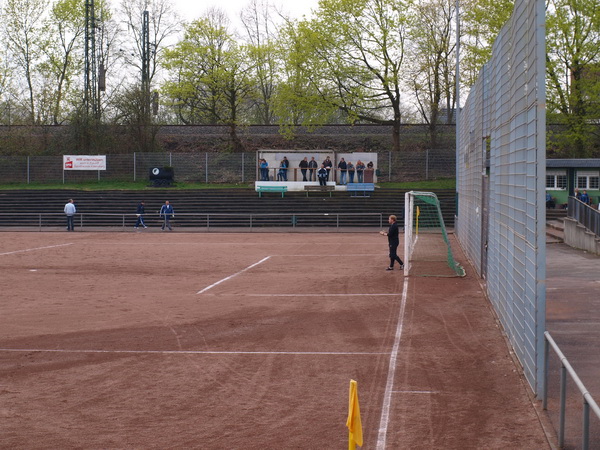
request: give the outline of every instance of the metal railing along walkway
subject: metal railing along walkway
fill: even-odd
[[[589,206],[574,197],[568,197],[568,217],[576,220],[597,236],[600,237],[600,211]]]
[[[582,448],[585,450],[589,449],[590,439],[590,411],[592,411],[600,421],[600,408],[580,379],[571,365],[547,330],[544,334],[545,340],[544,350],[545,352],[544,388],[542,401],[544,410],[547,410],[548,396],[548,369],[549,353],[550,347],[554,350],[560,361],[560,388],[558,444],[560,448],[564,448],[565,442],[566,399],[567,387],[567,374],[570,375],[581,395],[583,410],[582,439]]]

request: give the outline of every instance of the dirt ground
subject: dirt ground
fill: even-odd
[[[349,379],[357,380],[364,436],[364,449],[437,448],[550,449],[536,402],[532,400],[476,278],[458,248],[455,255],[467,270],[466,278],[404,277],[400,270],[387,272],[386,239],[374,233],[291,234],[177,233],[0,233],[0,448],[23,449],[195,448],[208,449],[347,449],[346,422]]]

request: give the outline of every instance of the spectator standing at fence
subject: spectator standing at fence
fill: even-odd
[[[364,163],[360,160],[358,160],[356,166],[356,172],[358,180],[358,183],[363,183],[363,178],[365,167]]]
[[[268,169],[268,162],[264,158],[260,160],[261,181],[267,181],[269,180]]]
[[[277,181],[284,181],[284,172],[285,168],[284,164],[284,160],[281,160],[280,162],[278,171],[277,176]]]
[[[320,186],[325,186],[327,185],[328,171],[323,163],[317,173],[319,181]]]
[[[352,162],[348,162],[347,165],[348,175],[349,179],[349,183],[354,183],[355,169],[354,164],[353,166]]]
[[[367,165],[366,169],[364,173],[364,182],[367,183],[373,183],[374,181],[374,165],[372,161],[370,161]]]
[[[326,156],[326,158],[322,163],[327,171],[327,177],[326,181],[329,181],[329,176],[332,166],[333,166],[332,161],[331,161],[329,156]]]
[[[284,156],[282,161],[283,171],[283,179],[284,181],[288,181],[288,179],[287,174],[289,165],[289,161],[286,156]]]
[[[174,218],[174,210],[172,206],[169,202],[170,201],[166,200],[164,205],[162,205],[160,212],[160,217],[164,218],[163,219],[162,230],[163,232],[167,227],[171,232],[172,230],[171,224],[170,222],[171,218]]]
[[[64,208],[64,211],[66,215],[67,223],[67,228],[66,226],[67,231],[74,231],[74,216],[76,212],[76,208],[74,204],[74,200],[73,199],[69,199]]]
[[[578,199],[580,199],[581,195],[578,188],[575,188],[574,193],[574,197]]]
[[[311,157],[311,159],[308,163],[309,173],[309,181],[316,181],[315,176],[316,169],[318,168],[318,164],[314,157]]]
[[[340,184],[344,186],[347,182],[347,163],[346,163],[344,158],[341,158],[339,163],[338,164],[338,168],[340,171]]]
[[[136,213],[137,219],[134,227],[137,231],[140,225],[144,227],[142,228],[147,228],[147,227],[144,222],[143,217],[145,213],[145,203],[146,202],[142,201],[137,205]]]
[[[307,180],[307,176],[308,162],[307,157],[303,157],[305,158],[301,161],[300,160],[299,167],[300,167],[304,182],[309,181]]]
[[[386,270],[391,271],[394,267],[394,263],[397,261],[399,264],[400,270],[404,268],[403,262],[397,254],[397,249],[399,245],[399,228],[397,222],[397,217],[394,215],[390,215],[388,219],[388,223],[390,224],[388,231],[380,231],[380,234],[387,236],[388,238],[389,253],[390,263]]]

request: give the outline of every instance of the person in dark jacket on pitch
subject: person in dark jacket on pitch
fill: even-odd
[[[390,225],[388,231],[380,231],[380,234],[384,235],[388,237],[389,253],[390,263],[386,270],[390,271],[393,270],[394,262],[397,261],[401,270],[404,268],[403,262],[397,254],[397,249],[399,245],[399,230],[397,222],[397,217],[394,215],[390,215],[388,221]]]
[[[137,230],[138,229],[140,225],[144,227],[142,228],[147,228],[147,227],[144,222],[143,217],[145,213],[145,202],[141,201],[138,205],[136,210],[136,214],[137,218],[134,228]]]

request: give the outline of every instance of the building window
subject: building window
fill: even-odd
[[[600,175],[599,172],[591,171],[586,172],[577,172],[577,181],[576,186],[581,190],[585,189],[586,190],[598,190],[599,188]]]
[[[567,176],[565,172],[547,172],[546,179],[546,189],[555,190],[566,190],[567,186]]]

